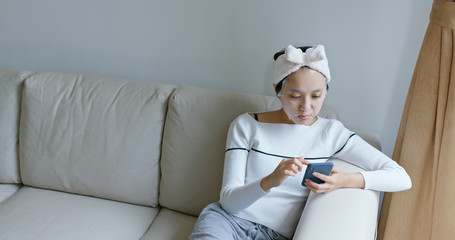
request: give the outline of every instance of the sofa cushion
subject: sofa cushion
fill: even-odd
[[[0,183],[20,183],[18,159],[18,132],[20,108],[20,104],[23,80],[32,73],[28,71],[1,69],[0,72]]]
[[[20,189],[21,185],[19,184],[0,184],[0,204],[4,201],[10,197]]]
[[[20,127],[20,167],[22,180],[25,185],[93,196],[148,206],[156,206],[158,201],[159,162],[163,127],[168,97],[175,87],[169,85],[121,80],[71,74],[43,72],[34,75],[27,79],[24,86]]]
[[[208,203],[219,201],[219,192],[221,188],[226,140],[228,129],[231,122],[239,115],[246,112],[259,112],[279,109],[281,105],[278,99],[272,96],[263,96],[205,89],[187,86],[181,86],[173,94],[170,99],[163,140],[162,158],[161,165],[162,175],[160,185],[160,204],[168,208],[197,216]],[[320,116],[336,118],[336,114],[331,108],[324,106]]]
[[[162,207],[159,213],[153,222],[151,226],[145,235],[140,240],[153,240],[158,239],[162,240],[167,239],[173,239],[177,240],[182,239],[188,239],[188,237],[191,233],[194,226],[197,220],[197,217],[181,213],[171,210]]]
[[[27,187],[23,187],[17,193],[0,205],[0,239],[43,240],[62,240],[80,239],[91,240],[108,239],[112,240],[119,239],[139,239],[146,231],[158,212],[158,208],[144,207],[130,204],[60,192]]]

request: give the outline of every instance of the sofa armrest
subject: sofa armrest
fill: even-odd
[[[377,218],[379,203],[379,192],[370,190],[343,188],[345,189],[338,189],[329,193],[323,194],[316,194],[311,192],[309,196],[295,233],[293,239],[322,239],[353,240],[357,239],[362,240],[371,239],[375,239],[376,234]],[[343,161],[335,159],[331,161],[337,165],[345,172],[358,172],[362,169]]]

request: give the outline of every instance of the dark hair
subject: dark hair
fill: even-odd
[[[278,94],[280,92],[283,85],[284,80],[288,77],[286,76],[277,84],[275,88],[275,92]],[[285,49],[274,54],[273,59],[274,57],[274,61],[276,61],[278,57],[279,57],[285,53]],[[307,49],[312,48],[312,46],[302,46],[304,47],[299,47],[297,48],[302,50],[302,52],[306,52]],[[327,82],[326,87],[327,92],[329,90],[329,86]],[[302,68],[306,67],[308,66],[304,66]]]

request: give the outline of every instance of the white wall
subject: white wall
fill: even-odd
[[[404,103],[416,60],[428,22],[432,0],[401,0],[365,1],[355,0],[333,1],[295,1],[257,0],[244,1],[188,0],[132,0],[128,1],[112,0],[0,0],[0,67],[82,73],[139,80],[193,85],[202,87],[272,95],[273,54],[288,44],[303,45],[325,44],[332,75],[331,89],[325,103],[336,108],[346,126],[376,131],[380,133],[385,153],[391,156]]]

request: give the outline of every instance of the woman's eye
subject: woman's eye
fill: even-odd
[[[291,95],[290,97],[294,99],[296,99],[300,97],[301,96],[295,96]]]
[[[313,98],[320,98],[322,96],[319,95],[315,95],[317,96],[313,96]]]

